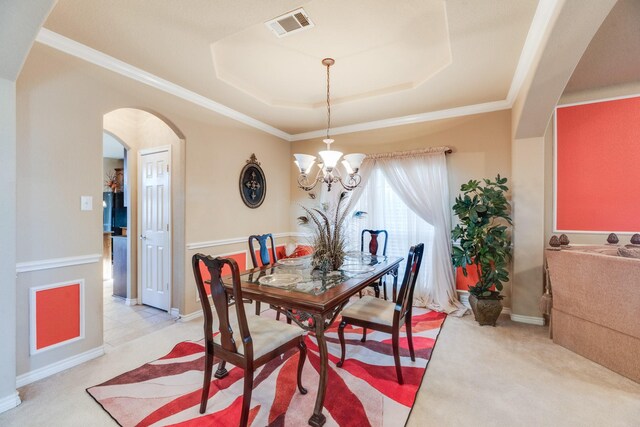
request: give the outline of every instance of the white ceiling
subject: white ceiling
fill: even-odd
[[[152,0],[59,0],[45,24],[46,28],[290,134],[296,134],[322,129],[326,126],[324,57],[335,57],[336,65],[331,68],[332,125],[336,127],[506,100],[537,8],[538,0],[404,0],[400,2],[385,0],[272,0],[268,1],[244,0],[227,1],[221,0],[167,0],[160,2]],[[263,23],[302,5],[316,27],[280,39],[275,37]]]

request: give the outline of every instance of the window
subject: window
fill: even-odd
[[[368,212],[362,219],[351,219],[348,228],[347,242],[349,250],[360,250],[361,230],[366,229],[386,229],[389,235],[389,241],[387,247],[387,256],[397,256],[406,258],[410,246],[420,243],[426,244],[418,283],[427,283],[428,276],[432,271],[432,251],[434,235],[434,227],[419,217],[405,205],[391,187],[381,169],[377,168],[371,172],[370,177],[362,191],[361,197],[355,202],[354,211]],[[402,263],[399,274],[398,290],[404,273],[404,263]],[[367,234],[364,244],[364,251],[367,252],[369,240]],[[380,246],[379,253],[383,252]]]

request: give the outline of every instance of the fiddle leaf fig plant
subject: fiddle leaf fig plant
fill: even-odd
[[[456,197],[453,210],[459,221],[452,231],[452,239],[460,244],[453,246],[452,257],[454,267],[461,267],[464,275],[468,276],[468,268],[473,268],[477,270],[479,281],[473,286],[469,286],[469,292],[480,299],[485,298],[499,299],[503,287],[503,283],[509,281],[508,265],[511,255],[511,242],[509,232],[509,226],[513,224],[510,215],[510,205],[505,196],[505,192],[508,191],[507,180],[498,174],[495,180],[485,179],[481,182],[477,180],[471,180],[460,188],[461,193]]]

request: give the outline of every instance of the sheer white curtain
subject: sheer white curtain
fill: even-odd
[[[405,256],[410,246],[421,242],[425,243],[425,251],[420,275],[416,285],[414,304],[460,316],[468,310],[458,301],[451,262],[451,246],[450,233],[451,227],[447,171],[445,155],[446,147],[415,152],[395,153],[369,156],[366,165],[369,176],[360,192],[353,195],[356,199],[355,209],[369,213],[363,222],[353,222],[350,236],[351,247],[359,249],[361,235],[353,229],[360,230],[364,228],[387,229],[390,236],[387,255]]]
[[[367,183],[360,192],[360,198],[356,201],[354,208],[368,213],[361,219],[352,219],[349,226],[349,233],[348,238],[349,250],[360,250],[361,234],[362,229],[386,229],[389,234],[389,241],[387,247],[387,255],[406,258],[410,246],[422,242],[426,243],[423,262],[417,283],[416,296],[420,285],[432,281],[432,270],[423,266],[432,258],[433,227],[419,217],[405,205],[390,185],[381,168],[375,167],[371,172]],[[400,267],[398,284],[400,285],[404,272],[405,263],[403,262]],[[364,251],[368,249],[369,236],[365,236]],[[387,277],[388,291],[391,292],[390,277]],[[380,246],[384,242],[380,240]],[[418,305],[423,305],[418,301]]]

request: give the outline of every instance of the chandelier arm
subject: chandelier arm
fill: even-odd
[[[355,173],[351,174],[349,174],[349,183],[345,184],[341,178],[338,181],[346,191],[351,191],[357,187],[360,183],[361,182],[361,178],[359,174]]]
[[[316,178],[313,182],[313,184],[310,183],[306,174],[300,174],[297,179],[298,184],[299,188],[303,189],[305,191],[310,191],[314,189],[321,180],[321,178]]]

